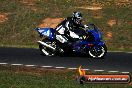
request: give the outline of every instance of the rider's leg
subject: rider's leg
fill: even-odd
[[[68,49],[71,49],[72,47],[72,43],[69,41],[68,40],[64,35],[56,35],[57,45],[59,47],[55,48],[57,49],[57,51],[60,46],[63,50],[64,48],[64,51]]]

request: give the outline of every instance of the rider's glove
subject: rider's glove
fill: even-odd
[[[85,28],[88,28],[88,25],[84,25]]]
[[[84,37],[79,37],[80,40],[84,39],[82,38]]]

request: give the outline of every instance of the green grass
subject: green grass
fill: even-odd
[[[132,1],[129,0],[129,2],[118,5],[118,0],[82,0],[84,1],[76,0],[0,0],[0,4],[1,8],[0,9],[0,13],[7,13],[8,20],[4,23],[0,23],[0,46],[7,46],[15,46],[13,45],[20,46],[25,46],[29,47],[36,46],[36,41],[40,39],[39,38],[37,32],[32,29],[36,28],[40,24],[42,20],[48,17],[55,18],[64,18],[71,15],[71,13],[75,11],[79,11],[83,13],[85,24],[90,22],[91,23],[95,23],[102,31],[104,35],[105,40],[109,50],[121,50],[132,51],[132,40],[131,42],[132,36],[132,26],[130,22],[132,22],[132,16],[131,18],[132,12]],[[89,6],[94,5],[94,4],[98,6],[102,6],[102,10],[94,11],[83,9],[78,8],[76,7]],[[109,19],[115,19],[117,22],[115,26],[114,24],[111,28],[107,23]],[[112,38],[109,38],[105,35],[110,31],[114,34]],[[26,4],[22,3],[24,1],[29,2]],[[94,17],[98,16],[101,18],[96,18]],[[28,5],[28,4],[32,4],[33,2],[33,5]],[[33,9],[35,8],[36,10]]]
[[[36,68],[24,67],[12,66],[14,67],[6,66],[0,66],[0,88],[132,88],[132,85],[126,84],[88,84],[80,85],[76,80],[77,75],[78,77],[78,73],[75,69],[74,71],[64,69],[60,70],[54,69],[48,69]],[[88,72],[86,73],[92,74],[94,73]]]

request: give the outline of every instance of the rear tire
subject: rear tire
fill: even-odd
[[[54,56],[55,55],[55,51],[54,51],[51,49],[44,46],[40,44],[39,45],[39,49],[42,55],[47,56]],[[55,45],[56,47],[55,42],[52,42],[48,39],[43,39],[43,42],[47,43],[47,44],[52,46],[55,47]],[[44,51],[48,51],[46,52],[50,54],[46,55],[44,52]]]

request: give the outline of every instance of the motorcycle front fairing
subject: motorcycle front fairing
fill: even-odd
[[[77,44],[74,45],[74,50],[76,50],[78,52],[83,52],[79,50],[80,48],[81,47],[82,47],[88,50],[93,47],[104,46],[105,43],[102,41],[102,33],[98,30],[97,26],[96,28],[94,24],[94,27],[90,28],[87,30],[86,29],[86,33],[87,33],[89,37],[87,37],[87,38],[83,40],[79,40],[77,43]],[[93,25],[92,24],[92,26],[93,26]],[[91,38],[91,39],[90,40],[90,38]]]

